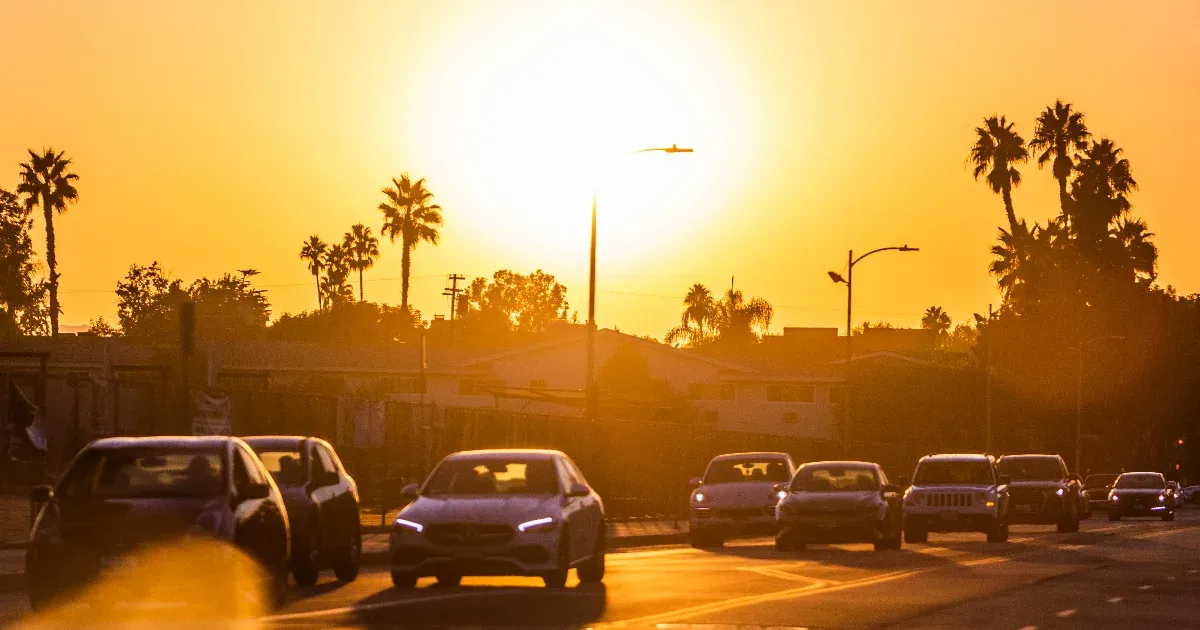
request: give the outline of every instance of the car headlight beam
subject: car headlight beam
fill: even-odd
[[[552,530],[556,524],[552,517],[544,517],[520,523],[517,528],[521,533],[533,532],[543,532]]]
[[[398,517],[394,520],[394,525],[412,530],[418,533],[422,533],[425,527],[421,524]]]

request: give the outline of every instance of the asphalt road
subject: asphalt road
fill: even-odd
[[[1112,523],[1101,517],[1086,522],[1079,534],[1056,534],[1053,527],[1013,526],[1009,544],[987,544],[981,534],[931,534],[929,544],[906,545],[902,551],[874,552],[869,545],[813,546],[803,552],[777,553],[769,539],[737,540],[721,550],[702,551],[680,546],[645,548],[609,554],[607,579],[602,587],[580,586],[573,580],[562,590],[544,589],[538,580],[519,578],[466,578],[461,587],[445,588],[423,580],[414,592],[394,592],[386,570],[367,570],[352,584],[340,585],[328,578],[313,588],[294,590],[292,603],[279,613],[250,625],[267,628],[374,627],[633,627],[637,628],[916,627],[1056,628],[1077,627],[1200,627],[1200,610],[1193,605],[1200,592],[1200,512],[1186,511],[1173,523],[1142,519]],[[0,623],[17,622],[24,613],[23,595],[0,596]]]

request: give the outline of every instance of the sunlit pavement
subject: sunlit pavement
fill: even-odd
[[[769,538],[735,542],[718,551],[701,551],[681,546],[646,548],[610,554],[604,587],[571,585],[559,591],[542,588],[539,580],[520,578],[467,578],[461,587],[445,588],[423,580],[414,592],[394,592],[387,570],[367,570],[351,585],[339,585],[330,578],[311,588],[293,590],[292,603],[280,613],[247,625],[286,628],[308,627],[485,626],[518,627],[863,627],[867,626],[1037,628],[1071,627],[1200,626],[1200,611],[1193,606],[1200,589],[1200,512],[1184,511],[1174,523],[1138,519],[1112,523],[1100,516],[1085,523],[1079,534],[1056,534],[1053,527],[1013,526],[1010,544],[987,544],[981,534],[931,534],[929,544],[907,545],[899,552],[874,552],[869,545],[814,546],[803,552],[777,553]],[[27,614],[23,595],[0,597],[5,625]]]

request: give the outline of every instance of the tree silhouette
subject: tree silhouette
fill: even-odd
[[[1071,225],[1075,234],[1089,244],[1095,244],[1107,234],[1109,226],[1132,207],[1127,195],[1138,187],[1133,177],[1129,161],[1121,156],[1123,150],[1119,148],[1107,137],[1097,141],[1093,141],[1083,152],[1076,163],[1076,176],[1072,183],[1073,214]]]
[[[332,307],[353,300],[353,290],[348,281],[349,274],[351,270],[351,258],[347,248],[339,244],[330,247],[325,257],[324,274],[320,280],[320,287],[325,306]]]
[[[53,149],[47,149],[40,155],[29,149],[30,161],[20,163],[21,171],[17,193],[25,195],[25,207],[31,209],[40,203],[44,216],[47,248],[46,253],[49,276],[51,334],[57,336],[59,328],[59,315],[61,311],[58,299],[58,279],[54,226],[53,221],[55,212],[64,213],[68,203],[78,201],[78,192],[73,183],[79,176],[68,171],[72,160],[63,157],[65,152],[54,153]]]
[[[703,344],[707,339],[705,326],[712,323],[715,315],[717,306],[710,290],[702,284],[697,283],[690,288],[683,302],[685,306],[681,319],[681,324],[668,332],[664,339],[667,344],[674,345],[677,341],[687,340],[691,346],[697,347]],[[694,329],[691,324],[696,324]]]
[[[1028,153],[1023,139],[1014,129],[1014,123],[1007,122],[1004,116],[993,116],[984,119],[984,125],[975,129],[977,139],[970,152],[968,160],[973,167],[972,176],[977,180],[982,176],[986,176],[986,181],[993,192],[1002,196],[1009,224],[1010,233],[1016,234],[1022,227],[1017,220],[1011,196],[1011,189],[1021,183],[1021,174],[1013,165],[1027,161]]]
[[[1057,100],[1053,106],[1049,106],[1036,118],[1034,136],[1029,140],[1029,149],[1038,152],[1037,163],[1040,169],[1053,158],[1052,172],[1059,185],[1060,207],[1064,216],[1068,216],[1071,198],[1068,192],[1068,180],[1073,172],[1075,155],[1086,148],[1090,133],[1087,129],[1082,113],[1072,111],[1072,104]]]
[[[378,239],[373,236],[370,228],[361,223],[353,225],[351,230],[344,235],[343,246],[350,255],[350,269],[358,272],[359,286],[359,302],[363,301],[363,272],[374,265],[380,253],[378,245]]]
[[[321,240],[319,236],[314,234],[304,243],[300,252],[300,258],[308,262],[308,269],[313,275],[317,285],[318,307],[319,309],[324,307],[323,291],[321,285],[321,273],[328,250],[327,244]]]
[[[37,279],[38,264],[30,234],[33,222],[30,209],[21,204],[17,195],[0,188],[0,269],[5,270],[0,275],[0,339],[12,339],[19,335],[48,334],[50,329],[46,304],[47,282]]]
[[[725,343],[746,343],[756,341],[766,332],[773,318],[773,307],[765,298],[757,297],[746,300],[742,292],[731,287],[715,305],[713,324],[719,339]]]
[[[440,236],[438,229],[443,223],[440,205],[430,203],[434,195],[426,189],[424,177],[413,182],[407,173],[403,173],[399,179],[393,178],[391,187],[384,187],[381,192],[388,198],[378,206],[384,217],[381,234],[394,244],[397,236],[401,237],[402,255],[401,268],[402,280],[402,309],[407,309],[411,260],[411,252],[422,240],[436,246]]]
[[[921,328],[928,330],[933,330],[939,337],[949,331],[951,327],[951,319],[941,306],[931,306],[925,312],[921,320]]]

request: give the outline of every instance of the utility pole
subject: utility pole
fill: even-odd
[[[992,410],[991,360],[992,359],[993,339],[994,335],[990,328],[993,318],[993,307],[989,303],[988,316],[989,329],[985,331],[987,338],[985,353],[985,453],[993,453]]]
[[[451,274],[448,278],[452,286],[448,288],[444,289],[443,295],[451,298],[450,338],[452,346],[453,342],[456,314],[456,308],[458,301],[458,295],[466,289],[458,289],[458,282],[466,279],[465,276],[457,274]]]

